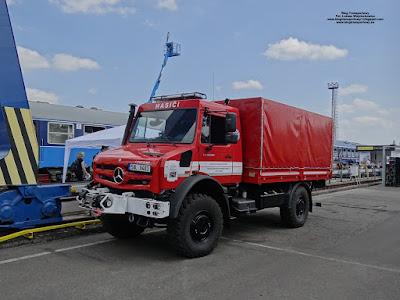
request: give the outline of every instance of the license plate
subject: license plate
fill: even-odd
[[[136,164],[129,164],[128,166],[128,170],[130,171],[143,172],[150,173],[151,171],[151,167],[150,165]]]

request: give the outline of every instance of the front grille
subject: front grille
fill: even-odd
[[[136,180],[130,179],[132,180],[128,180],[127,184],[142,185],[146,185],[150,183],[150,180]]]
[[[150,182],[150,180],[145,180],[132,179],[128,180],[126,184],[139,185],[148,185]],[[99,174],[99,178],[102,179],[112,182],[115,182],[113,177],[108,176],[101,174]]]
[[[113,170],[117,167],[116,166],[110,165],[102,165],[99,164],[95,166],[100,169]]]
[[[99,178],[102,179],[107,180],[113,182],[114,182],[114,181],[113,177],[111,177],[101,174],[99,174]]]

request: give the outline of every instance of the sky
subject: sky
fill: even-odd
[[[337,139],[366,144],[400,144],[400,103],[398,93],[400,85],[400,2],[395,0],[345,0],[330,1],[304,0],[248,0],[244,1],[208,0],[7,0],[28,97],[32,101],[45,101],[64,105],[94,107],[111,111],[128,112],[130,103],[142,104],[147,102],[161,68],[167,33],[170,32],[170,41],[181,44],[181,55],[168,60],[157,95],[202,91],[211,100],[263,97],[331,117],[332,95],[326,84],[338,81],[337,99],[338,115]],[[367,15],[369,23],[349,23],[354,21],[362,22]]]

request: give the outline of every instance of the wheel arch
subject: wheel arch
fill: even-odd
[[[183,201],[188,194],[193,193],[198,193],[205,194],[213,198],[220,206],[225,220],[230,218],[230,214],[229,201],[227,197],[224,192],[224,190],[220,183],[215,179],[209,176],[199,174],[197,175],[191,176],[186,179],[176,188],[175,193],[171,196],[170,201],[170,218],[176,218],[178,214]]]
[[[309,211],[312,212],[312,199],[311,186],[309,183],[305,182],[299,182],[295,184],[291,187],[290,194],[288,198],[288,207],[291,208],[291,201],[290,201],[292,198],[295,190],[300,186],[305,188],[308,194],[310,203],[309,207]]]

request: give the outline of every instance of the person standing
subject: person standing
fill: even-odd
[[[90,177],[90,175],[87,171],[84,164],[84,152],[79,152],[77,156],[77,167],[75,171],[75,175],[76,175],[78,181],[83,181],[84,179],[84,174],[86,179]]]

